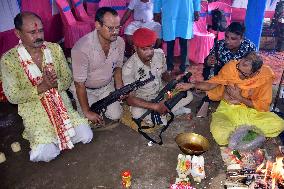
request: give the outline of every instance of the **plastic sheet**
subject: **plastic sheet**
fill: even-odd
[[[265,138],[263,134],[257,128],[253,126],[249,126],[245,125],[240,127],[231,135],[229,142],[229,148],[237,150],[244,151],[254,150],[258,148],[264,144]],[[253,136],[255,132],[257,136],[253,137]],[[249,136],[250,134],[251,136],[251,137]]]

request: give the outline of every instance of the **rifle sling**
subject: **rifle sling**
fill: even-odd
[[[141,125],[142,120],[140,118],[138,119],[133,119],[137,125],[138,127],[138,132],[144,136],[147,140],[151,141],[156,144],[162,145],[163,144],[162,135],[163,132],[166,131],[166,130],[172,122],[174,118],[174,114],[171,112],[169,112],[170,116],[171,116],[170,120],[167,121],[167,125],[163,126],[163,127],[160,132],[159,135],[160,141],[158,142],[149,136],[147,133],[143,132]]]
[[[134,118],[131,119],[139,126],[137,127],[140,127],[142,129],[147,129],[154,128],[156,126],[156,122],[154,118],[154,114],[153,116],[154,112],[151,110],[147,110],[141,117],[136,119]],[[143,119],[148,115],[151,114],[151,120],[153,124],[153,126],[142,126],[141,124]],[[158,113],[157,115],[159,115]]]
[[[170,120],[167,121],[167,125],[162,128],[159,135],[160,141],[161,142],[158,142],[153,139],[147,134],[145,132],[144,133],[142,129],[147,129],[155,127],[155,120],[154,122],[152,118],[153,125],[154,123],[153,127],[141,126],[142,120],[153,111],[149,110],[147,110],[140,118],[136,119],[133,118],[133,121],[137,124],[138,128],[138,132],[143,135],[146,139],[151,141],[154,143],[161,145],[163,144],[162,138],[162,134],[169,126],[173,120],[174,118],[174,114],[170,111],[169,113],[171,117]],[[174,80],[170,82],[161,90],[156,98],[151,101],[154,102],[158,102],[162,100],[166,92],[172,89],[176,86],[176,84],[183,81],[184,82],[188,82],[189,79],[191,75],[191,73],[189,72],[180,80],[178,81]],[[188,93],[185,93],[181,95],[185,95]],[[170,109],[173,107],[167,107]],[[180,96],[180,97],[184,98],[181,96]]]

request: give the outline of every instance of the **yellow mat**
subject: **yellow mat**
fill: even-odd
[[[138,132],[138,127],[136,123],[132,120],[132,117],[129,106],[125,104],[123,106],[123,114],[121,119],[121,123],[125,125]],[[141,129],[146,133],[152,133],[159,129],[160,127],[161,126],[157,125],[153,128],[145,129]],[[152,126],[148,124],[143,121],[142,120],[141,126],[146,126],[150,127]]]

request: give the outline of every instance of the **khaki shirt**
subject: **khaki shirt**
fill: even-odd
[[[155,79],[147,84],[143,86],[135,91],[135,96],[141,98],[145,100],[150,100],[156,97],[156,96],[163,86],[161,76],[162,78],[162,73],[164,73],[167,69],[165,56],[162,50],[160,49],[155,49],[154,51],[154,55],[151,62],[150,66],[145,65],[139,58],[136,52],[133,56],[131,56],[129,60],[125,63],[122,69],[122,76],[124,84],[125,85],[134,82],[139,79],[144,80],[150,77],[149,72],[150,71],[155,77]]]
[[[125,44],[124,40],[120,37],[117,38],[117,40],[111,43],[109,52],[107,58],[105,55],[98,38],[97,30],[93,30],[95,31],[89,33],[81,38],[75,45],[72,49],[71,53],[72,59],[72,65],[73,75],[74,81],[84,83],[86,87],[91,88],[99,88],[105,86],[112,80],[114,68],[123,66],[123,60],[124,56]]]

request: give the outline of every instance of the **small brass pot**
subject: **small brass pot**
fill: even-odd
[[[181,133],[176,136],[175,140],[177,144],[182,152],[188,155],[200,155],[209,149],[209,141],[204,137],[198,134],[194,133]]]

